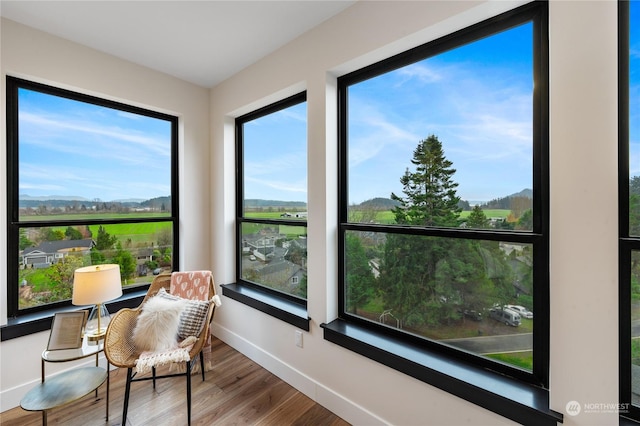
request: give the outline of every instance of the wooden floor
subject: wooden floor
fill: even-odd
[[[200,375],[192,375],[192,425],[283,425],[344,426],[349,424],[229,346],[214,338],[212,344],[214,369],[206,373],[206,379],[203,383]],[[187,425],[186,382],[184,377],[159,380],[154,391],[151,382],[146,381],[132,384],[128,415],[126,425],[130,426],[147,425],[152,426]],[[93,393],[69,405],[48,411],[48,425],[82,426],[95,425],[121,425],[126,371],[118,369],[111,372],[110,385],[109,421],[105,422],[105,384],[100,388],[97,401]],[[27,412],[19,407],[0,413],[0,425],[38,426],[42,424],[41,412]]]

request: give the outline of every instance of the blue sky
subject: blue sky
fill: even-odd
[[[629,93],[630,123],[630,175],[635,176],[640,175],[640,1],[632,1],[630,4],[630,20],[631,24],[630,41],[630,89]]]
[[[307,104],[304,102],[245,123],[243,128],[244,146],[244,199],[258,199],[307,202]]]
[[[467,200],[487,200],[508,195],[532,187],[532,103],[531,94],[533,85],[532,62],[532,25],[528,24],[357,84],[349,88],[349,203],[357,203],[376,197],[389,197],[392,191],[401,195],[400,179],[411,160],[413,151],[420,140],[434,133],[443,143],[445,154],[457,170],[454,179],[459,183],[458,194]],[[245,198],[255,198],[306,201],[305,107],[300,105],[245,124]]]
[[[459,183],[458,194],[462,199],[472,202],[480,202],[510,195],[532,186],[532,91],[533,87],[532,54],[532,24],[528,23],[355,85],[349,88],[349,203],[354,204],[376,197],[389,197],[392,191],[401,196],[402,190],[399,180],[411,163],[413,152],[419,141],[434,133],[442,143],[445,154],[457,171],[453,179]],[[251,147],[245,150],[246,198],[255,198],[306,201],[306,172],[304,157],[304,110],[285,112],[256,124]],[[640,173],[640,24],[640,1],[632,1],[631,6],[631,22],[636,24],[631,33],[630,111],[631,115],[630,142],[632,176]],[[289,135],[281,130],[288,128],[294,129]]]
[[[527,24],[351,86],[349,95],[349,203],[357,203],[376,197],[389,197],[392,191],[401,196],[400,178],[408,166],[417,143],[434,133],[443,144],[445,154],[457,171],[453,179],[459,183],[458,195],[471,202],[501,197],[532,187],[532,104],[531,25]],[[170,124],[165,121],[81,103],[25,90],[20,91],[20,193],[32,196],[68,195],[108,201],[116,199],[145,199],[168,195],[170,191]],[[302,103],[245,124],[245,197],[291,201],[307,201],[306,103]],[[630,171],[632,175],[640,175],[640,30],[636,24],[631,33]],[[640,22],[640,1],[631,2],[631,22]],[[106,174],[105,163],[111,172]]]
[[[468,201],[481,201],[506,196],[532,186],[532,91],[533,85],[532,62],[532,24],[527,24],[433,57],[352,86],[349,91],[349,202],[356,203],[375,197],[388,197],[393,192],[402,196],[400,178],[408,167],[414,170],[410,162],[418,142],[433,134],[442,142],[445,154],[457,171],[452,179],[459,183],[458,195]]]
[[[170,168],[171,124],[167,121],[88,104],[24,89],[19,90],[19,190],[20,194],[35,197],[56,195],[61,196],[75,196],[106,201],[126,199],[146,199],[170,195],[171,191]]]

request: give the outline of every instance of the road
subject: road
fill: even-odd
[[[533,333],[523,333],[521,334],[515,334],[491,336],[483,336],[468,338],[452,339],[442,340],[441,343],[445,343],[455,347],[479,354],[500,353],[532,350],[533,342]]]
[[[516,334],[489,336],[482,336],[467,338],[452,339],[442,340],[441,342],[464,350],[479,354],[499,353],[532,350],[533,342],[533,333],[522,333]],[[640,337],[640,320],[634,320],[632,323],[632,337]]]

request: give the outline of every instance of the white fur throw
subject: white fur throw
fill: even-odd
[[[156,352],[176,347],[180,314],[185,307],[185,302],[177,300],[170,300],[156,296],[148,299],[142,307],[142,311],[138,317],[136,326],[133,331],[133,340],[138,350]]]

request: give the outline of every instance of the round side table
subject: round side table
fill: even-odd
[[[47,410],[65,405],[75,401],[94,391],[107,380],[108,373],[105,369],[98,367],[83,367],[66,371],[46,380],[29,391],[23,398],[20,403],[21,407],[28,411],[42,411],[43,421],[43,425],[47,426]]]
[[[97,398],[98,388],[106,381],[106,421],[108,421],[109,407],[109,362],[106,369],[99,368],[99,355],[104,349],[102,340],[96,343],[90,342],[85,338],[82,347],[73,349],[53,350],[46,350],[42,353],[41,366],[41,384],[30,390],[23,398],[20,404],[22,408],[28,411],[42,411],[43,425],[47,425],[47,410],[65,405],[83,397],[94,390]],[[45,380],[45,363],[50,362],[55,363],[72,361],[90,357],[95,356],[95,367],[88,367],[78,368],[61,373]]]

